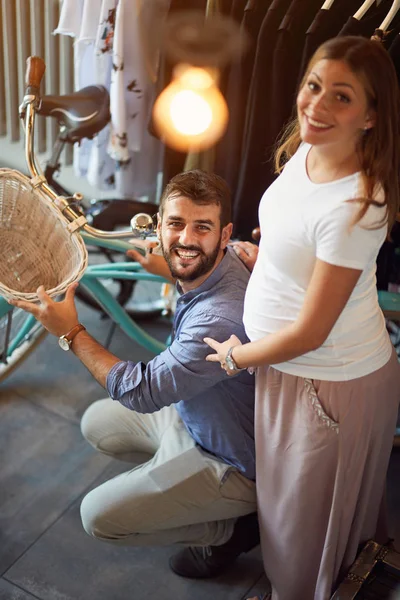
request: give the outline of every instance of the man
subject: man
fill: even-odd
[[[170,566],[179,575],[189,577],[209,577],[217,574],[234,561],[241,552],[248,551],[258,543],[258,528],[256,516],[254,437],[254,378],[245,370],[230,378],[220,366],[205,360],[209,349],[202,339],[207,336],[223,340],[233,333],[243,342],[247,341],[242,323],[242,308],[249,272],[228,244],[232,231],[229,188],[220,177],[196,170],[177,175],[167,186],[160,201],[157,232],[163,255],[180,294],[173,323],[173,340],[170,347],[146,364],[119,360],[93,339],[79,323],[74,301],[75,284],[69,288],[64,301],[55,303],[39,288],[40,306],[22,302],[14,303],[35,315],[50,332],[62,338],[61,343],[70,347],[111,397],[91,404],[83,416],[81,426],[84,437],[97,449],[113,457],[134,462],[137,466],[88,492],[81,505],[83,527],[91,535],[101,540],[124,545],[164,545],[178,543],[186,547],[170,559]]]

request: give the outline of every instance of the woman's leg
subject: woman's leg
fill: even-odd
[[[329,598],[341,568],[347,569],[353,561],[359,544],[375,534],[396,421],[400,383],[400,369],[394,354],[390,362],[381,369],[365,377],[345,382],[313,381],[281,373],[273,368],[259,369],[257,377],[256,416],[257,491],[263,556],[266,572],[272,583],[274,600],[324,600]]]

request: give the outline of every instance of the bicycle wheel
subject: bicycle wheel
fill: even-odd
[[[0,382],[10,375],[31,353],[36,347],[43,340],[47,333],[43,326],[39,323],[30,315],[20,309],[16,309],[0,317]],[[11,328],[8,333],[9,323],[9,315],[11,315]]]

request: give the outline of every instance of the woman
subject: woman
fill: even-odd
[[[388,55],[379,43],[356,37],[343,37],[330,40],[320,47],[310,62],[297,99],[297,118],[285,135],[276,156],[277,167],[286,162],[279,177],[264,194],[259,209],[261,236],[259,253],[246,294],[244,320],[250,343],[242,345],[234,336],[222,343],[206,338],[214,352],[207,360],[218,361],[230,376],[242,368],[256,367],[256,447],[258,503],[264,565],[272,586],[272,600],[326,600],[354,560],[360,544],[371,538],[386,542],[387,531],[377,531],[398,408],[400,384],[400,370],[378,304],[375,280],[375,260],[399,209],[399,96],[395,70]]]

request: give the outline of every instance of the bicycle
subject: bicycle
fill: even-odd
[[[147,215],[137,216],[135,228],[121,231],[104,231],[91,226],[84,215],[76,209],[75,197],[63,197],[50,187],[46,179],[37,167],[34,152],[34,132],[35,116],[40,105],[39,86],[45,70],[44,62],[39,57],[30,57],[27,61],[28,65],[26,79],[27,91],[20,109],[20,116],[25,124],[25,154],[30,176],[40,181],[40,188],[70,222],[75,224],[86,244],[96,246],[110,251],[125,253],[127,249],[132,248],[132,244],[126,240],[135,237],[145,238],[153,232],[153,220]],[[154,353],[158,353],[165,349],[166,345],[150,335],[132,319],[114,296],[100,281],[108,278],[129,281],[146,281],[158,284],[167,282],[164,278],[145,272],[137,262],[115,262],[89,266],[81,279],[81,285],[95,300],[112,320],[117,325],[134,341]],[[5,379],[36,347],[43,339],[46,333],[42,326],[31,316],[18,309],[14,309],[4,298],[0,296],[0,381]]]
[[[61,171],[60,157],[65,146],[80,143],[84,138],[93,139],[111,120],[109,93],[105,87],[98,85],[91,85],[71,94],[63,95],[45,95],[41,97],[36,113],[42,117],[55,119],[59,127],[57,137],[44,170],[44,175],[50,187],[59,195],[73,199],[71,206],[82,212],[93,227],[106,231],[111,231],[121,227],[127,227],[133,214],[144,213],[154,217],[158,210],[158,204],[131,199],[114,199],[92,200],[85,205],[81,194],[71,194],[54,176]],[[113,278],[105,283],[121,305],[127,307],[127,311],[135,320],[152,318],[160,315],[164,309],[163,288],[156,290],[151,289],[149,294],[144,286],[136,286],[137,281]],[[115,263],[115,253],[109,248],[91,246],[89,250],[93,263],[102,258]],[[77,291],[77,297],[87,305],[101,312],[101,307],[89,293],[82,288]]]

